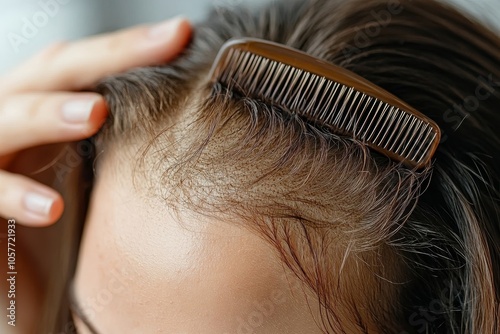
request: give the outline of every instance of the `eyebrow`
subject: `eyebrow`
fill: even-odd
[[[99,333],[96,329],[95,325],[91,323],[87,316],[83,313],[81,305],[78,300],[75,289],[74,282],[71,282],[69,286],[69,303],[70,309],[74,315],[76,315],[78,319],[80,319],[87,328],[92,334],[99,334]]]

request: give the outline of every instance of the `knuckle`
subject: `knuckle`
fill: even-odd
[[[128,30],[116,32],[112,34],[107,37],[105,43],[105,47],[106,51],[110,52],[115,53],[124,49],[125,49],[134,43],[131,41],[134,40],[134,36],[138,33],[137,29],[128,29]]]
[[[53,60],[61,55],[67,48],[69,43],[64,41],[62,42],[58,42],[54,43],[43,49],[35,56],[35,59],[39,62],[46,63]]]
[[[117,34],[117,35],[110,37],[105,44],[106,51],[111,52],[115,51],[116,50],[122,49],[124,44],[125,38],[123,35],[124,34]]]
[[[40,110],[46,102],[46,98],[42,95],[20,95],[12,96],[5,101],[4,106],[4,113],[11,118],[19,121],[20,122],[30,122],[30,123],[39,121],[40,115]]]
[[[10,195],[9,193],[14,184],[20,181],[21,180],[16,180],[20,177],[16,176],[17,175],[10,174],[4,171],[0,171],[0,202],[2,202],[6,200]]]
[[[35,124],[43,114],[40,111],[44,106],[47,102],[47,98],[42,96],[32,96],[27,102],[25,106],[26,109],[24,111],[26,119],[27,120],[33,120]]]
[[[18,115],[20,114],[16,114],[16,110],[20,108],[16,108],[15,99],[13,96],[8,96],[0,99],[0,125],[7,125],[6,131],[2,131],[3,134],[10,132],[9,129],[12,130],[8,126],[21,116]]]
[[[48,98],[41,94],[39,95],[15,95],[9,96],[0,100],[0,124],[7,125],[14,125],[17,129],[21,124],[25,129],[27,126],[29,131],[36,131],[36,126],[32,127],[31,125],[38,125],[39,128],[43,117],[41,110],[47,103]]]

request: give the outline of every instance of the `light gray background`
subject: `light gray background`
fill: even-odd
[[[250,1],[238,0],[0,0],[0,75],[5,72],[48,44],[60,40],[71,40],[88,35],[141,23],[160,21],[172,16],[183,15],[195,21],[201,20],[211,6],[217,6],[245,4],[258,5],[270,0],[254,0]],[[443,0],[453,3],[466,10],[500,31],[500,0]],[[30,24],[39,23],[27,35],[22,32]],[[50,3],[57,4],[57,6],[47,7],[43,5]]]

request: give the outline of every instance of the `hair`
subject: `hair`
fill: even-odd
[[[105,80],[96,89],[106,97],[112,114],[98,138],[111,150],[115,142],[148,142],[136,169],[152,181],[151,188],[175,208],[235,223],[251,229],[273,245],[281,259],[316,297],[321,310],[318,326],[326,333],[352,332],[353,328],[360,332],[441,333],[497,333],[500,329],[500,195],[500,137],[497,130],[500,125],[500,38],[491,31],[452,8],[431,0],[412,1],[358,0],[277,1],[256,10],[237,8],[216,8],[204,23],[197,25],[191,46],[171,65],[137,69]],[[329,130],[244,94],[237,94],[209,81],[208,72],[222,43],[233,37],[256,37],[287,45],[352,71],[392,93],[438,123],[444,134],[432,166],[422,171],[411,170],[371,151],[358,141],[333,134]],[[158,178],[162,180],[160,189],[154,189]]]

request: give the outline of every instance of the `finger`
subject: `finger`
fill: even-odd
[[[51,225],[61,217],[64,206],[62,198],[57,192],[26,177],[9,173],[0,169],[0,217],[7,219],[14,219],[23,225],[30,226],[41,227]]]
[[[51,47],[6,77],[3,82],[6,89],[13,91],[42,90],[79,90],[89,87],[106,75],[122,72],[133,67],[145,66],[163,63],[169,61],[182,51],[190,38],[191,32],[190,24],[184,19],[178,18],[153,26],[141,26],[109,34],[93,37],[75,43],[62,43]]]
[[[38,93],[34,94],[24,94],[9,96],[0,103],[0,155],[8,154],[26,148],[51,143],[73,141],[86,138],[96,133],[104,122],[107,115],[107,108],[102,96],[94,93]]]

